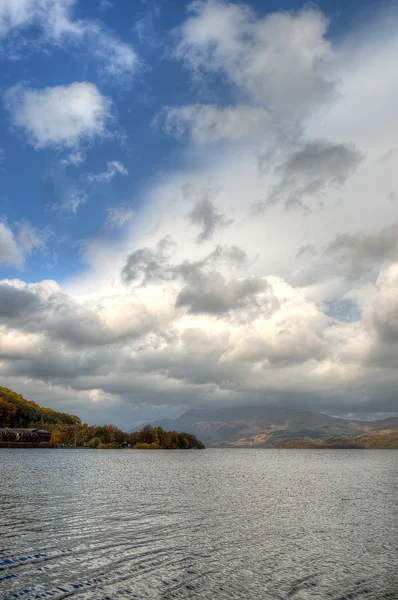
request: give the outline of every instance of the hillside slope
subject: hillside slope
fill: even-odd
[[[46,428],[46,425],[65,424],[71,425],[80,423],[80,419],[74,415],[59,412],[49,408],[42,407],[33,401],[26,400],[19,394],[8,388],[0,386],[0,427],[17,427],[21,428],[34,427],[42,427]]]
[[[298,439],[312,439],[316,440],[337,439],[349,439],[363,435],[384,432],[398,433],[398,418],[390,418],[385,420],[369,422],[352,421],[323,414],[297,409],[290,409],[270,407],[238,407],[203,410],[190,410],[176,419],[166,419],[150,424],[154,426],[160,426],[166,429],[188,430],[201,438],[207,446],[238,447],[273,447],[283,442]]]

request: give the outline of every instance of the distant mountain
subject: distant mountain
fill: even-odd
[[[155,427],[160,426],[167,430],[189,431],[200,438],[207,446],[220,447],[274,447],[286,441],[302,439],[320,440],[333,439],[350,439],[363,435],[383,432],[398,433],[398,418],[389,418],[381,421],[365,422],[343,419],[299,409],[290,409],[262,406],[264,407],[239,407],[198,410],[191,409],[176,419],[164,419],[150,424]]]

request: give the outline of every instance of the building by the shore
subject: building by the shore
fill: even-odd
[[[45,430],[38,429],[32,428],[0,428],[0,442],[17,443],[26,443],[33,444],[50,443],[51,433]]]

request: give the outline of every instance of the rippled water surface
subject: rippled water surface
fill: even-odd
[[[12,450],[0,449],[0,599],[66,598],[87,599],[254,599],[398,599],[398,451],[311,450],[111,451],[81,450]]]

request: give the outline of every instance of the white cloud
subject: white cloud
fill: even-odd
[[[91,183],[107,183],[111,181],[117,174],[121,175],[126,176],[128,175],[128,171],[124,165],[118,161],[114,160],[115,161],[108,161],[106,170],[102,172],[97,174],[93,173],[88,174],[86,178]]]
[[[65,165],[66,166],[77,166],[85,162],[86,158],[85,154],[83,152],[79,151],[72,151],[71,153],[67,155],[64,159],[61,160],[61,164]]]
[[[18,242],[20,246],[26,254],[30,254],[36,250],[44,251],[46,247],[46,242],[50,234],[49,230],[40,231],[36,228],[26,221],[24,221],[16,224],[18,229],[17,236]]]
[[[329,21],[321,12],[311,9],[305,9],[295,12],[282,12],[269,14],[263,18],[258,18],[248,6],[222,2],[218,0],[198,0],[190,4],[191,15],[176,32],[179,39],[174,55],[185,63],[191,70],[201,70],[208,73],[223,73],[230,83],[260,104],[269,106],[271,112],[284,115],[293,121],[296,115],[307,114],[309,110],[334,98],[334,85],[327,77],[322,67],[332,56],[332,47],[325,37]]]
[[[72,188],[65,193],[60,204],[53,207],[54,209],[75,214],[80,206],[84,204],[88,201],[88,195],[85,190],[78,188]]]
[[[12,232],[6,225],[6,224],[0,221],[0,263],[7,266],[14,266],[19,267],[23,266],[24,259],[23,254],[19,248],[15,240],[14,236]]]
[[[117,206],[111,206],[107,208],[106,226],[110,229],[117,229],[123,227],[127,223],[133,219],[134,215],[134,211],[127,206],[123,205]]]
[[[109,0],[101,0],[100,3],[100,7],[99,7],[101,11],[105,11],[114,8],[114,4]]]
[[[196,83],[201,78],[223,76],[230,85],[232,91],[240,101],[240,105],[234,108],[218,108],[208,105],[167,108],[165,128],[179,134],[189,131],[195,141],[214,141],[227,137],[235,139],[277,130],[298,131],[302,121],[318,108],[331,102],[336,96],[335,82],[330,73],[334,57],[332,46],[326,38],[328,19],[319,11],[309,8],[293,12],[271,13],[260,19],[248,5],[227,3],[220,0],[196,0],[189,5],[190,16],[174,33],[177,44],[173,53],[194,74]],[[246,107],[242,103],[242,97],[249,103]]]
[[[30,142],[38,149],[49,147],[64,149],[76,148],[83,141],[90,141],[96,138],[101,138],[107,135],[107,126],[111,116],[111,103],[109,99],[102,95],[94,84],[86,82],[76,82],[66,86],[49,87],[42,90],[37,90],[16,86],[7,90],[4,95],[5,105],[11,116],[12,121],[15,126],[24,129]]]
[[[78,47],[80,53],[87,52],[88,57],[96,59],[107,76],[126,80],[135,73],[139,65],[139,60],[133,48],[107,31],[96,21],[73,19],[72,12],[78,0],[0,0],[0,36],[5,36],[10,32],[36,26],[40,27],[47,42],[63,46],[70,50],[74,47]]]
[[[272,124],[268,114],[264,109],[246,106],[241,106],[225,108],[219,108],[214,105],[203,105],[198,104],[178,107],[166,107],[162,114],[158,116],[154,123],[161,121],[164,133],[173,135],[179,139],[189,138],[196,143],[213,142],[225,139],[238,140],[252,137],[261,136],[270,131]]]

